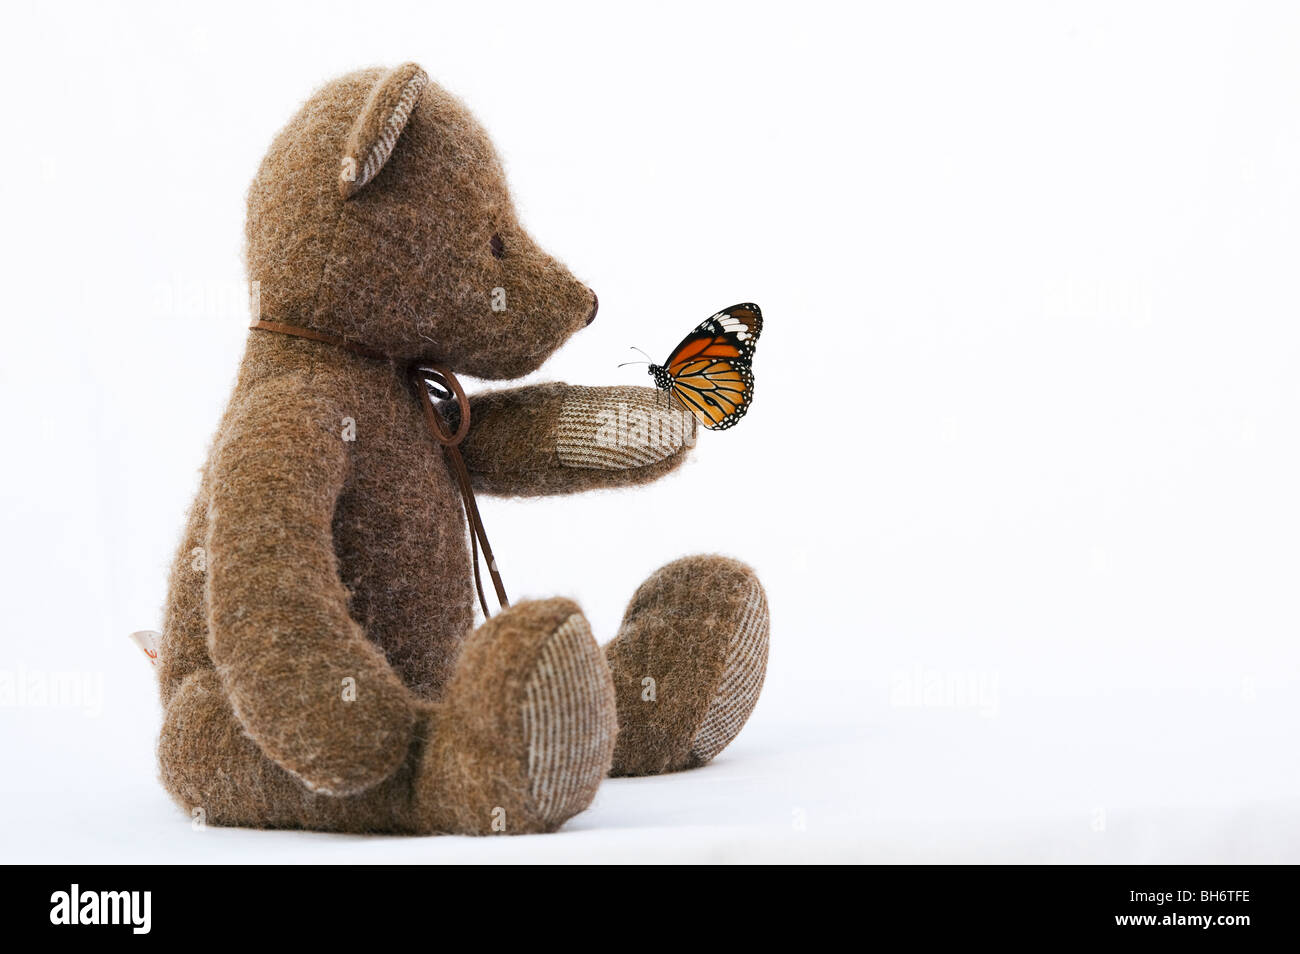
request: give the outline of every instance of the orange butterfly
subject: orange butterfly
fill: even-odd
[[[752,400],[754,381],[751,362],[762,327],[762,314],[756,303],[742,303],[726,308],[707,319],[685,338],[670,355],[663,366],[651,363],[649,372],[658,388],[669,392],[707,428],[720,430],[733,426],[746,412]]]

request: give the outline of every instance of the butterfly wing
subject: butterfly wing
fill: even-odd
[[[671,381],[671,393],[708,429],[724,429],[731,427],[745,414],[752,399],[754,383],[751,362],[762,327],[762,316],[757,304],[742,303],[723,310],[709,317],[681,342],[664,364]]]

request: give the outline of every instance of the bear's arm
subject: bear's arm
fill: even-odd
[[[661,477],[680,465],[696,440],[696,421],[667,394],[650,388],[626,386],[588,387],[548,383],[482,393],[471,397],[471,427],[461,447],[475,489],[489,494],[527,496],[642,484]],[[443,404],[453,429],[460,418],[453,403]]]
[[[212,456],[207,555],[208,638],[210,654],[236,717],[264,753],[315,791],[342,794],[358,792],[389,776],[406,756],[415,720],[413,701],[384,658],[348,613],[347,594],[338,571],[331,529],[336,503],[346,478],[350,445],[341,438],[342,417],[316,400],[263,391],[242,399],[224,423]]]

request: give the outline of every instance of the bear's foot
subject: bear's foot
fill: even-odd
[[[705,765],[739,733],[756,704],[766,670],[770,623],[765,594],[754,572],[742,563],[722,556],[692,556],[665,565],[642,584],[629,604],[619,634],[604,650],[614,677],[619,728],[611,775],[648,775]]]
[[[431,713],[424,756],[414,787],[416,823],[424,830],[467,834],[552,832],[591,803],[598,785],[610,768],[616,732],[614,692],[608,667],[577,604],[563,598],[518,603],[488,621],[468,639],[444,698]]]

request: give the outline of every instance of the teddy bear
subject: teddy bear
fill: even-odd
[[[766,668],[770,622],[765,593],[753,569],[726,556],[697,554],[664,565],[635,590],[616,636],[602,649],[577,603],[565,597],[519,599],[476,626],[470,526],[452,462],[423,419],[427,401],[451,432],[469,420],[458,449],[472,492],[523,497],[640,485],[676,470],[695,442],[695,420],[652,388],[541,384],[491,389],[435,405],[408,372],[423,361],[492,383],[530,374],[597,315],[597,297],[521,228],[495,148],[467,108],[411,63],[350,73],[320,88],[274,139],[247,194],[246,265],[261,308],[201,477],[170,575],[158,669],[164,714],[158,749],[161,780],[176,803],[208,824],[353,832],[492,834],[550,832],[589,806],[602,778],[673,772],[706,764],[737,735],[756,703]]]

